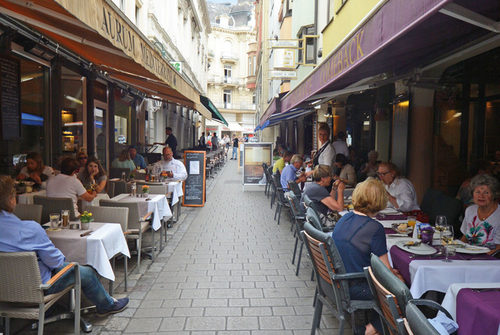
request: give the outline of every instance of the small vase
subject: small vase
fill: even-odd
[[[80,220],[80,229],[83,230],[87,230],[89,229],[89,225],[91,221],[92,220]]]

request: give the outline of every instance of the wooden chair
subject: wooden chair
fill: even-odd
[[[128,216],[128,228],[124,233],[126,238],[135,240],[137,244],[137,253],[138,251],[137,265],[138,273],[140,269],[141,256],[143,237],[144,233],[150,228],[152,232],[152,259],[154,262],[154,248],[155,244],[154,237],[154,229],[152,229],[150,220],[151,220],[153,213],[149,212],[142,216],[140,216],[139,208],[139,204],[136,202],[127,202],[108,200],[102,199],[100,202],[100,206],[114,207],[127,208],[129,209]]]
[[[407,322],[405,326],[407,334],[422,335],[438,335],[440,334],[432,325],[428,320],[426,316],[422,313],[418,306],[424,305],[430,307],[426,304],[423,304],[421,300],[410,300],[405,309]],[[451,316],[446,310],[439,305],[436,305],[442,308],[439,309],[444,312],[449,319]]]
[[[45,196],[35,195],[33,198],[34,204],[41,205],[42,207],[42,211],[41,224],[43,224],[50,221],[49,215],[52,213],[59,213],[63,210],[70,210],[70,220],[76,220],[75,209],[74,211],[73,201],[71,198],[49,197]]]
[[[92,213],[93,217],[96,222],[115,223],[120,225],[124,234],[128,231],[128,221],[129,209],[127,208],[116,207],[94,206],[89,206],[85,209],[89,212]],[[124,291],[127,292],[128,290],[128,260],[126,256],[123,256],[124,262]],[[121,253],[113,256],[112,261],[113,272],[115,268],[115,261],[118,256],[121,257]],[[113,281],[109,281],[109,292],[111,296],[113,292]]]
[[[371,310],[376,306],[374,300],[351,300],[349,292],[349,282],[355,280],[357,281],[366,279],[364,273],[347,273],[340,255],[330,234],[325,233],[313,227],[309,222],[304,223],[304,229],[301,233],[311,259],[316,275],[317,283],[317,287],[315,299],[315,309],[313,318],[311,334],[314,335],[316,330],[319,326],[321,318],[323,305],[328,307],[339,321],[339,334],[343,334],[346,320],[346,316],[350,314],[352,327],[354,328],[356,324],[355,319],[355,312],[359,310]]]
[[[17,204],[15,208],[13,213],[20,219],[23,220],[32,220],[42,224],[41,220],[42,216],[43,207],[42,205],[34,204]]]
[[[0,316],[6,318],[5,329],[7,335],[10,333],[10,318],[33,319],[38,319],[38,335],[42,335],[44,330],[44,325],[47,323],[70,317],[74,317],[74,334],[80,334],[80,310],[81,294],[80,271],[77,263],[70,263],[43,285],[41,277],[36,252],[16,252],[8,253],[2,252],[0,255]],[[75,303],[71,312],[68,314],[45,318],[45,312],[56,302],[72,289],[74,289],[75,295]],[[57,293],[44,296],[44,292],[50,288],[67,272],[74,268],[75,284],[68,287]]]

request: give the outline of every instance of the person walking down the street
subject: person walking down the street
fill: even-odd
[[[13,212],[16,206],[16,192],[14,186],[14,180],[8,176],[2,175],[0,179],[0,232],[0,252],[35,252],[37,256],[41,279],[43,283],[47,283],[52,276],[64,268],[68,263],[60,250],[55,247],[40,224],[30,220],[20,220]],[[80,265],[81,286],[83,293],[96,307],[96,311],[99,316],[122,312],[127,306],[130,299],[126,297],[117,300],[109,295],[102,285],[93,267]],[[52,287],[45,291],[46,295],[58,293],[74,283],[73,268],[60,278]],[[75,159],[75,167],[78,166]]]
[[[163,158],[159,161],[154,164],[153,170],[157,173],[166,173],[167,178],[175,179],[176,180],[183,181],[188,177],[186,168],[182,162],[176,159],[174,159],[172,149],[169,147],[163,147]]]
[[[166,127],[166,136],[165,145],[166,145],[171,148],[174,155],[175,158],[176,156],[177,140],[175,136],[172,133],[172,128],[170,127]]]
[[[216,133],[214,131],[212,138],[211,143],[212,141],[212,150],[217,150],[219,142],[219,140]]]
[[[145,169],[146,167],[146,163],[144,158],[141,154],[137,153],[137,150],[135,146],[131,145],[130,147],[129,145],[129,153],[130,157],[134,163],[137,169],[138,168]]]
[[[346,136],[344,132],[340,131],[341,132],[338,132],[335,140],[332,144],[335,150],[336,154],[342,154],[347,158],[349,158],[349,150],[345,140]]]
[[[237,155],[239,146],[239,142],[238,138],[235,133],[233,136],[232,145],[232,155],[231,160],[237,160]]]

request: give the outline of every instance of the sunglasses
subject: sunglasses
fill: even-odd
[[[386,172],[377,172],[378,177],[379,176],[383,176],[382,177],[390,173],[390,171]]]

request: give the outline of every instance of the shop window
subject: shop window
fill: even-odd
[[[67,154],[72,153],[76,153],[85,147],[84,138],[84,111],[83,90],[85,83],[85,81],[82,76],[64,67],[62,69],[62,85],[63,95],[61,115],[62,125],[62,151]]]
[[[115,96],[115,115],[114,113],[115,132],[114,139],[115,143],[124,145],[130,143],[131,111],[131,106],[122,98],[118,89]]]

